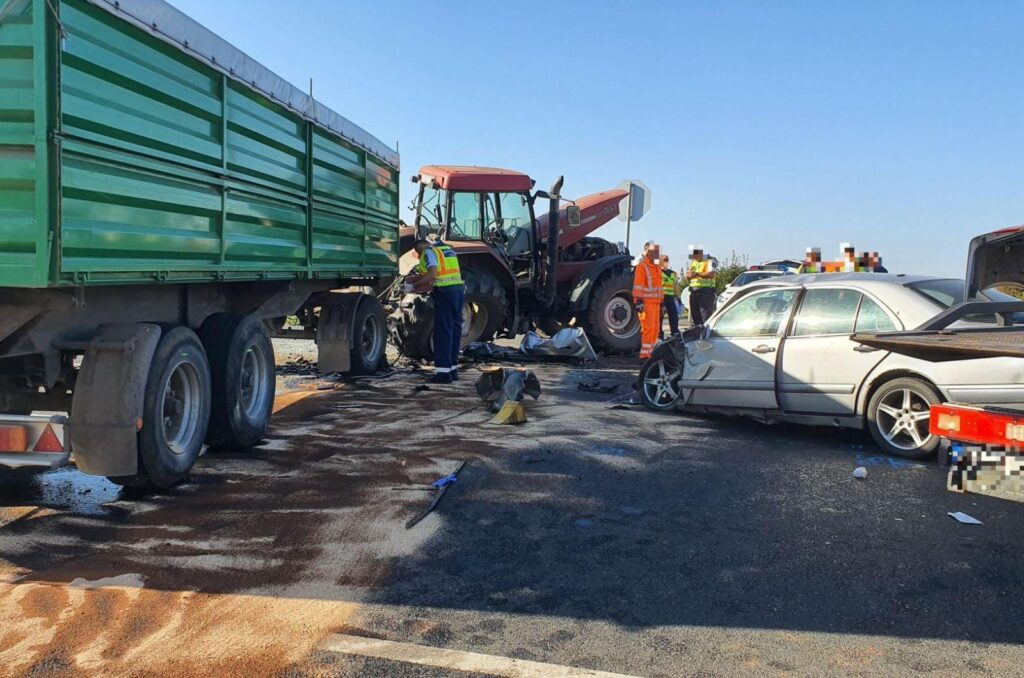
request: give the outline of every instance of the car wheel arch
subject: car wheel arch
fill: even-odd
[[[862,391],[858,398],[857,411],[857,416],[862,419],[862,423],[866,426],[868,413],[867,408],[875,392],[885,384],[898,378],[913,378],[923,382],[933,389],[940,399],[944,399],[948,396],[932,379],[914,370],[903,368],[892,368],[879,373],[871,378],[866,387],[862,387]]]

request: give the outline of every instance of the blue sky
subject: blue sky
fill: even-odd
[[[821,246],[826,256],[837,255],[841,240],[881,252],[890,271],[961,275],[969,237],[1024,221],[1024,0],[884,2],[546,2],[394,2],[307,0],[172,0],[173,4],[302,88],[312,76],[317,98],[388,143],[401,142],[404,207],[413,196],[406,178],[428,163],[496,165],[526,171],[545,187],[559,174],[566,175],[565,194],[574,197],[612,187],[625,178],[640,178],[652,188],[652,211],[634,228],[634,240],[655,239],[679,262],[690,242],[699,242],[721,259],[733,251],[754,260],[802,255],[805,246]],[[621,241],[623,226],[614,221],[600,234]]]

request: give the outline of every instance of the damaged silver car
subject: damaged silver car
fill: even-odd
[[[867,429],[885,453],[920,459],[934,453],[940,441],[928,431],[929,406],[945,400],[988,405],[1019,406],[1024,402],[1024,359],[990,358],[934,363],[868,347],[849,339],[856,332],[885,332],[919,327],[948,307],[962,300],[964,280],[870,273],[785,276],[748,286],[710,319],[707,326],[689,329],[683,336],[660,344],[641,368],[638,384],[642,402],[651,409],[717,412],[749,416],[769,423],[779,421]],[[994,325],[995,315],[976,315],[964,320],[965,325]],[[1009,297],[989,290],[982,295],[994,301]]]

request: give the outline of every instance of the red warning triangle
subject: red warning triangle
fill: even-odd
[[[38,452],[52,452],[63,453],[63,446],[52,428],[52,425],[48,425],[32,450]]]

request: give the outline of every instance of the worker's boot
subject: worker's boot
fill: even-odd
[[[458,370],[457,368],[453,368],[449,373],[452,382],[456,382],[459,381],[459,377]]]
[[[428,380],[428,383],[433,384],[452,384],[453,381],[451,373],[435,373],[432,378]]]

